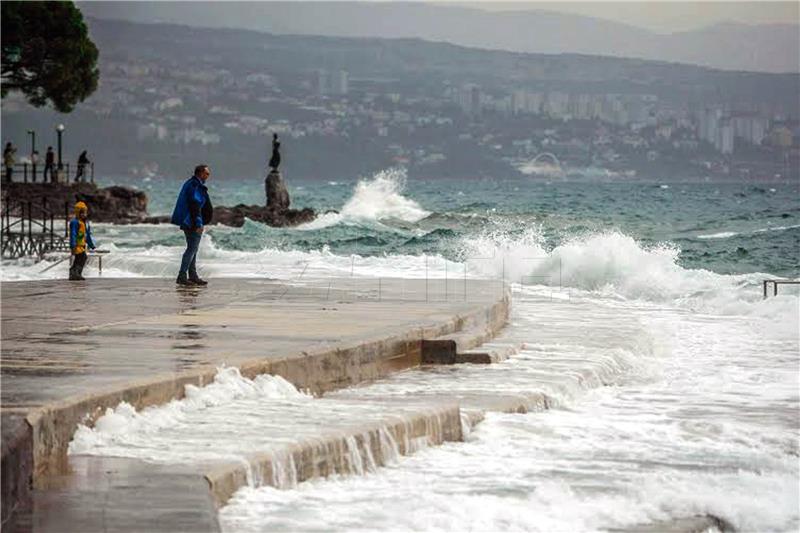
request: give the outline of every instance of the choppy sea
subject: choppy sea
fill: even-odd
[[[465,441],[427,449],[364,475],[306,482],[289,488],[243,488],[220,513],[227,531],[320,530],[512,530],[577,531],[610,529],[710,513],[745,531],[797,531],[800,526],[800,331],[798,289],[781,287],[779,296],[762,299],[761,284],[765,278],[800,278],[800,183],[763,184],[560,181],[533,179],[409,181],[400,170],[390,169],[369,177],[339,182],[288,182],[294,206],[312,206],[322,215],[300,228],[276,229],[248,221],[243,228],[212,226],[204,238],[198,261],[203,277],[252,276],[286,279],[327,276],[442,277],[452,275],[503,279],[514,288],[512,319],[502,336],[524,346],[518,355],[490,370],[459,369],[474,387],[544,391],[556,401],[552,410],[522,415],[490,414]],[[74,452],[119,454],[169,460],[170,453],[191,454],[179,445],[198,425],[223,424],[235,436],[238,415],[256,416],[272,402],[302,401],[301,394],[284,384],[245,401],[233,395],[200,406],[180,422],[155,409],[145,416],[124,410],[111,430],[100,425],[76,435]],[[104,261],[104,276],[175,276],[184,238],[172,226],[94,224],[96,241],[111,253]],[[264,183],[212,180],[208,182],[215,204],[261,203]],[[4,281],[66,277],[66,266],[53,259],[38,263],[23,260],[2,263]],[[372,386],[377,394],[413,394],[417,390],[458,386],[428,373],[410,373]],[[180,180],[153,179],[135,184],[149,193],[151,214],[170,213]],[[143,454],[142,431],[150,438],[166,430],[158,446]],[[243,387],[236,375],[220,387]]]

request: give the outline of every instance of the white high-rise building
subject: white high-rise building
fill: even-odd
[[[343,70],[339,70],[336,74],[333,81],[333,92],[338,95],[347,95],[349,91],[349,75],[347,71]]]
[[[722,117],[722,110],[718,108],[708,108],[699,112],[698,137],[702,140],[704,140],[716,146],[717,144],[719,126],[719,122]]]
[[[549,92],[547,95],[544,105],[544,110],[554,118],[560,118],[564,116],[568,113],[569,96],[567,93],[555,92]]]
[[[511,96],[511,112],[516,115],[517,114],[527,113],[526,105],[527,101],[528,93],[524,90],[514,90]]]
[[[742,115],[734,117],[732,121],[735,137],[742,139],[754,145],[760,145],[766,135],[768,128],[768,119],[752,114],[750,115]]]
[[[317,95],[322,96],[328,93],[328,72],[323,69],[319,69],[316,73],[316,89]]]
[[[734,149],[734,128],[730,120],[725,120],[720,123],[718,130],[716,147],[723,155],[729,155],[733,153]]]
[[[470,115],[475,115],[480,114],[482,107],[482,97],[480,89],[477,85],[472,84],[468,84],[454,92],[454,100],[461,108],[464,113]]]

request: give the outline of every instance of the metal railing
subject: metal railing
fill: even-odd
[[[768,298],[768,288],[769,284],[773,284],[773,296],[778,296],[778,285],[800,285],[800,280],[769,279],[763,281],[763,298],[766,299]]]
[[[30,256],[41,258],[44,254],[54,251],[63,251],[68,250],[69,234],[69,206],[67,202],[63,202],[63,212],[56,214],[61,210],[61,206],[49,204],[45,196],[37,202],[30,200],[16,200],[7,196],[4,201],[2,217],[0,215],[0,248],[3,258],[16,258]],[[60,229],[56,231],[56,220],[61,221],[63,216],[64,224],[63,234]]]
[[[57,165],[49,168],[44,164],[38,163],[34,165],[31,163],[26,162],[13,165],[9,181],[8,167],[3,165],[3,169],[2,179],[5,184],[11,181],[26,183],[69,183],[74,181],[76,176],[73,175],[71,169],[74,168],[78,171],[79,167],[71,167],[70,163],[65,163],[60,172]],[[81,181],[89,181],[94,184],[94,163],[90,162],[85,167]]]

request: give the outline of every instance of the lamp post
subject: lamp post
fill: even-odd
[[[63,178],[63,174],[62,151],[62,135],[65,128],[63,124],[59,124],[56,128],[57,136],[58,160],[57,167],[57,182],[61,182]]]
[[[57,146],[58,144],[58,168],[61,169],[63,168],[62,159],[62,135],[65,128],[64,124],[59,124],[56,128],[58,139]]]
[[[35,130],[28,130],[27,132],[31,137],[31,149],[30,156],[32,167],[32,179],[34,183],[36,180],[36,165],[37,161],[36,158],[35,135]]]

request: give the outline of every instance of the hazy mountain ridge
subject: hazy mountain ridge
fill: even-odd
[[[722,69],[770,72],[800,72],[800,24],[751,25],[732,23],[719,24],[699,30],[670,34],[661,34],[609,20],[547,11],[488,12],[471,8],[410,3],[298,2],[273,2],[244,4],[239,2],[193,4],[190,10],[182,3],[170,2],[141,4],[125,2],[92,2],[79,4],[86,14],[100,18],[126,19],[142,22],[168,22],[197,26],[239,28],[285,34],[396,38],[411,37],[475,47],[537,53],[573,53],[637,58],[690,63]]]
[[[105,176],[180,176],[198,160],[211,161],[223,175],[252,179],[263,175],[272,131],[280,131],[285,139],[285,172],[291,177],[334,179],[351,178],[395,165],[407,166],[410,177],[468,177],[517,175],[511,160],[557,150],[559,159],[577,167],[598,164],[616,173],[642,168],[677,177],[707,172],[703,165],[720,157],[707,146],[697,146],[691,155],[663,145],[663,158],[657,164],[647,159],[649,148],[627,149],[629,118],[618,124],[586,118],[572,120],[562,111],[511,112],[512,93],[543,95],[555,102],[593,99],[604,108],[614,105],[646,118],[648,108],[668,114],[670,124],[706,106],[747,109],[787,115],[796,121],[800,75],[722,71],[697,66],[654,61],[574,54],[545,55],[471,48],[410,38],[394,39],[283,35],[236,29],[207,29],[175,24],[149,24],[88,18],[90,33],[100,49],[101,88],[70,115],[60,115],[48,109],[34,110],[14,98],[2,102],[5,139],[22,147],[27,129],[43,132],[42,142],[52,142],[54,124],[66,123],[65,153],[73,156],[86,147]],[[341,92],[319,90],[319,74],[331,75],[347,72],[349,89]],[[761,153],[745,156],[762,167],[780,165],[780,158]],[[467,110],[463,95],[477,87],[477,111]],[[658,142],[652,126],[647,141],[640,137],[631,142]]]

